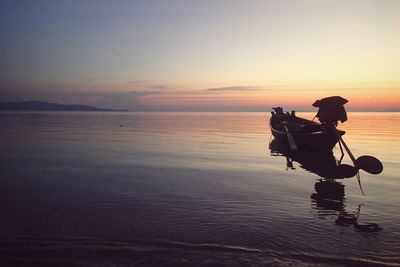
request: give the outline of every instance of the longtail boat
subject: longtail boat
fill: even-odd
[[[335,127],[328,126],[313,121],[298,117],[294,114],[281,113],[273,112],[269,123],[272,135],[276,138],[282,140],[283,142],[288,143],[292,146],[289,139],[291,138],[297,148],[295,149],[308,149],[326,151],[331,151],[344,133],[346,132]]]
[[[340,97],[335,96],[318,100],[312,105],[320,108],[316,116],[321,121],[319,122],[297,117],[295,111],[285,113],[281,107],[274,108],[269,123],[272,135],[276,138],[281,140],[284,142],[289,144],[292,150],[303,149],[307,149],[325,151],[331,151],[345,133],[345,131],[336,128],[338,120],[343,122],[348,120],[343,105],[348,101]]]
[[[318,112],[315,117],[319,118],[319,122],[297,117],[295,111],[290,112],[284,112],[282,107],[273,108],[269,122],[270,129],[273,136],[284,143],[288,144],[291,151],[307,152],[316,151],[324,152],[319,154],[318,157],[330,154],[337,143],[339,144],[341,155],[339,162],[334,164],[330,179],[335,179],[349,177],[356,175],[361,190],[363,194],[359,172],[360,169],[371,174],[378,174],[382,172],[383,166],[381,162],[376,158],[368,155],[364,155],[357,158],[353,155],[349,148],[342,138],[345,133],[343,130],[337,129],[338,121],[344,122],[348,119],[344,106],[348,101],[340,96],[333,96],[314,101],[313,106],[319,108]],[[344,148],[354,165],[341,164],[344,154],[343,148]],[[303,154],[296,153],[292,158]]]

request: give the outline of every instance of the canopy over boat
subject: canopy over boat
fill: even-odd
[[[339,96],[330,96],[332,97],[328,97],[320,99],[321,100],[316,100],[313,104],[314,107],[320,107],[329,106],[327,107],[334,106],[342,106],[344,105],[349,101]]]
[[[338,121],[344,122],[347,121],[347,116],[344,105],[349,101],[339,96],[332,96],[330,97],[323,98],[314,102],[313,106],[319,108],[318,112],[316,116],[320,121],[321,123],[326,124],[332,124],[337,125]]]

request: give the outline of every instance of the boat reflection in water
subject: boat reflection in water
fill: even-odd
[[[352,212],[346,211],[345,196],[345,186],[336,180],[340,179],[351,178],[357,175],[358,170],[352,166],[345,164],[341,164],[341,159],[337,160],[332,151],[327,151],[321,152],[317,151],[291,150],[289,146],[278,139],[273,139],[269,145],[272,156],[281,156],[286,158],[286,170],[292,170],[296,169],[292,162],[298,162],[302,168],[320,177],[314,185],[315,192],[311,194],[311,204],[316,212],[316,216],[321,219],[325,219],[329,217],[336,217],[334,224],[344,226],[353,226],[357,229],[364,232],[370,232],[382,230],[377,224],[373,223],[360,224],[358,221],[362,204],[359,205],[356,211]]]

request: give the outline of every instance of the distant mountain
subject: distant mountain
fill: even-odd
[[[9,110],[42,111],[127,111],[125,110],[119,110],[109,109],[97,108],[92,106],[82,105],[68,105],[55,103],[51,103],[40,101],[27,101],[23,102],[0,102],[0,110]]]

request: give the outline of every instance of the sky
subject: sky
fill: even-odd
[[[38,100],[68,104],[84,104],[107,108],[127,109],[134,111],[269,111],[272,106],[283,106],[289,109],[312,110],[311,104],[317,99],[338,94],[349,100],[348,109],[355,110],[379,111],[400,109],[400,12],[400,0],[306,0],[220,1],[216,0],[186,1],[165,0],[127,1],[53,0],[47,1],[1,0],[0,5],[0,101],[15,101]]]

